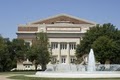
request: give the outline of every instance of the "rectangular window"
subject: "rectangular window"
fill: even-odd
[[[53,49],[57,49],[58,47],[58,43],[56,42],[51,42],[51,48]]]
[[[60,43],[60,49],[67,49],[67,43],[63,42],[64,43]]]
[[[56,57],[52,57],[52,63],[56,63],[57,62],[57,58]]]
[[[61,59],[62,64],[63,63],[66,63],[66,57],[63,56]]]
[[[75,58],[73,57],[71,57],[71,63],[74,63]]]
[[[76,43],[75,42],[72,42],[69,44],[70,50],[76,49]]]

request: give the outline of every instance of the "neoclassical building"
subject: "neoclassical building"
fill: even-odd
[[[76,17],[66,14],[61,14],[54,16],[44,19],[43,19],[36,21],[25,24],[21,24],[18,26],[17,37],[18,38],[23,39],[31,45],[32,45],[32,44],[36,38],[36,34],[40,32],[46,32],[48,36],[49,40],[49,43],[51,47],[52,57],[53,55],[53,61],[59,61],[59,63],[69,63],[73,62],[73,61],[75,58],[75,49],[77,44],[80,44],[80,40],[82,40],[82,36],[83,38],[85,32],[91,27],[95,26],[97,24],[94,22],[90,21]]]

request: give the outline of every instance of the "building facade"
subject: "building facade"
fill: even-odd
[[[83,38],[85,32],[91,27],[95,26],[96,24],[97,23],[93,22],[76,17],[69,15],[65,14],[62,14],[54,16],[48,18],[32,22],[28,23],[24,25],[19,25],[18,28],[17,34],[17,38],[23,39],[31,45],[32,45],[32,44],[36,38],[36,34],[40,32],[46,32],[48,36],[49,40],[49,43],[51,47],[52,57],[53,57],[53,61],[58,61],[60,63],[69,63],[73,62],[73,61],[75,58],[75,53],[76,45],[79,44],[80,44],[80,40],[82,40],[82,36]]]

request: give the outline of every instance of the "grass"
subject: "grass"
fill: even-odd
[[[0,72],[0,75],[4,75],[15,74],[22,74],[20,75],[24,74],[22,75],[28,75],[26,74],[31,75],[36,73],[36,71],[25,71],[27,72],[22,71],[20,72]]]

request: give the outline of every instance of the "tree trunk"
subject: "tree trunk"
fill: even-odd
[[[41,65],[43,71],[47,70],[46,69],[46,65]]]
[[[101,64],[105,64],[105,61],[103,60],[100,61]]]
[[[35,71],[37,71],[38,64],[35,64]]]

